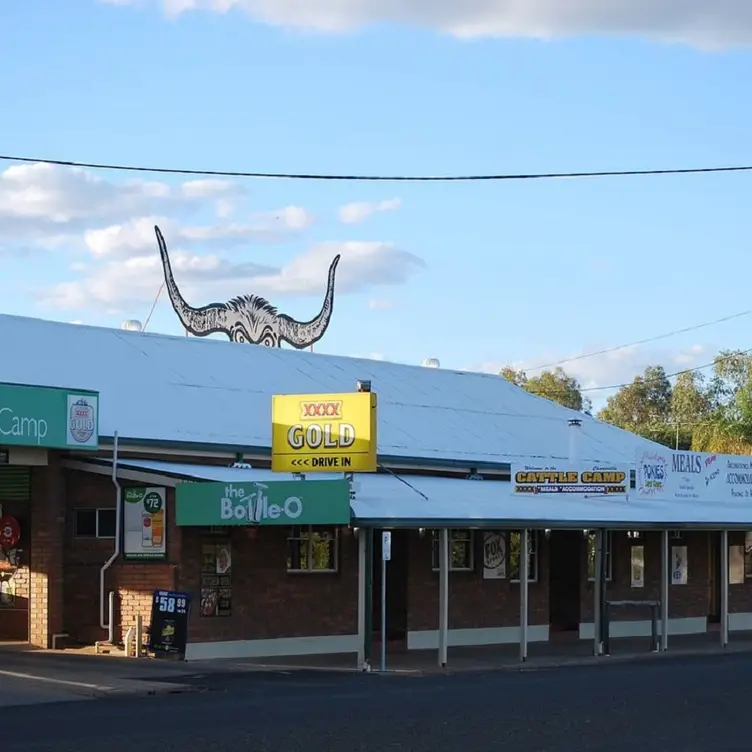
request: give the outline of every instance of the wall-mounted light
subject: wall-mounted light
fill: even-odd
[[[545,529],[544,532],[545,538],[548,539],[550,538],[551,533],[551,529]]]
[[[371,392],[371,380],[357,380],[356,385],[356,391],[360,393],[367,393]]]
[[[418,533],[420,538],[424,538],[425,536],[426,531],[424,527],[423,529],[422,527],[418,529]]]
[[[359,531],[359,527],[355,526],[357,527],[350,528],[352,529],[353,536],[358,537]]]

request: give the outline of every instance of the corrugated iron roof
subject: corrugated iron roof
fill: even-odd
[[[526,392],[498,376],[231,343],[223,340],[189,338],[69,324],[12,316],[0,316],[1,380],[7,382],[92,389],[101,392],[100,431],[106,437],[117,431],[122,439],[248,447],[270,447],[272,394],[352,392],[358,379],[370,380],[379,400],[378,450],[381,456],[478,464],[515,462],[524,459],[567,460],[569,442],[567,421],[575,416],[583,421],[579,456],[584,461],[633,463],[636,450],[654,444],[634,435]]]

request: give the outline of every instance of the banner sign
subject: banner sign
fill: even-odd
[[[376,393],[358,393],[299,395],[275,395],[272,399],[272,468],[273,472],[300,473],[323,472],[377,472],[376,417]]]
[[[513,493],[525,495],[550,494],[583,496],[626,496],[629,486],[629,470],[626,466],[568,464],[560,465],[533,466],[529,465],[519,466],[512,465],[512,479]]]
[[[350,485],[346,479],[334,480],[303,480],[235,483],[209,482],[184,483],[177,486],[175,490],[176,521],[178,526],[316,525],[348,525],[350,521]]]
[[[635,495],[640,498],[706,501],[735,501],[752,499],[752,457],[743,455],[728,455],[674,450],[659,448],[655,450],[640,451],[636,454]]]

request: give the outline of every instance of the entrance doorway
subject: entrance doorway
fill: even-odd
[[[552,632],[564,633],[579,632],[580,616],[582,558],[583,535],[581,531],[557,530],[550,533],[549,546],[549,592],[550,626]]]
[[[392,530],[391,535],[391,559],[387,562],[386,617],[386,631],[387,649],[405,649],[407,638],[407,610],[408,576],[409,556],[408,552],[409,538],[409,530]],[[381,644],[381,630],[382,536],[382,529],[375,529],[373,533],[374,539],[373,564],[373,619],[372,623],[374,646]]]
[[[708,532],[708,555],[709,559],[708,564],[709,577],[708,606],[708,622],[712,624],[719,624],[721,620],[721,551],[720,540],[721,534],[718,532]]]

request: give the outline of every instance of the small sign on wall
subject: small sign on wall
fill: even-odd
[[[140,488],[127,488],[123,490],[123,559],[128,560],[163,560],[167,558],[166,539],[166,489],[162,487]]]
[[[502,579],[506,577],[506,538],[504,534],[500,532],[495,531],[493,532],[484,532],[483,537],[483,579]]]
[[[688,581],[688,551],[687,546],[673,546],[671,550],[671,583],[675,585],[686,585]]]
[[[644,545],[631,546],[630,564],[631,578],[631,588],[643,588],[645,585],[645,572]]]
[[[728,559],[729,567],[729,584],[735,585],[744,584],[745,580],[744,561],[745,553],[745,549],[744,545],[731,545],[729,548],[729,555]]]

